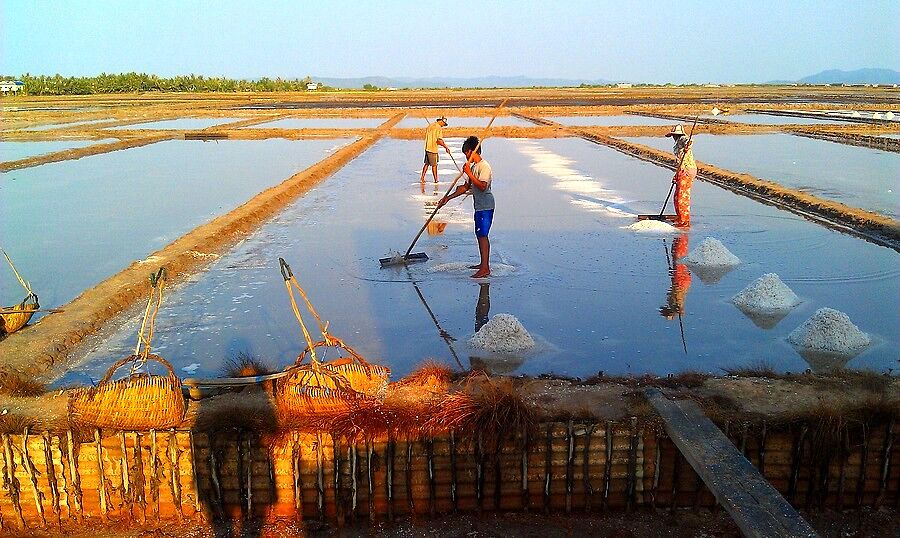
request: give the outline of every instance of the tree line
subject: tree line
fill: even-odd
[[[3,77],[3,80],[19,80],[25,83],[21,92],[30,95],[77,95],[146,92],[260,92],[306,91],[308,83],[312,81],[309,76],[302,79],[262,78],[255,80],[232,79],[221,77],[205,77],[201,75],[185,75],[168,78],[144,73],[132,73],[109,74],[105,73],[90,77],[66,77],[58,74],[51,76],[25,74],[19,77]],[[331,89],[319,84],[318,90]]]

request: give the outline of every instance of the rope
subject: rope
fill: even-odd
[[[303,320],[297,305],[290,280],[285,280],[285,284],[289,297],[293,312],[301,327],[305,339],[311,354],[311,363],[313,368],[317,373],[319,370],[319,361],[315,351],[315,347],[311,337]],[[293,280],[293,276],[291,276],[291,280]],[[316,315],[314,311],[314,316]]]
[[[156,319],[160,310],[163,297],[163,289],[165,281],[165,269],[161,268],[155,273],[151,273],[150,279],[151,285],[151,289],[140,330],[139,329],[138,340],[135,348],[134,359],[130,371],[131,375],[138,373],[144,368],[151,351],[151,344],[154,332]],[[151,305],[154,307],[151,315]],[[154,297],[156,301],[154,306]]]
[[[34,295],[31,287],[29,283],[22,278],[8,255],[3,249],[0,249],[9,265],[13,271],[17,279],[22,286],[30,295]]]

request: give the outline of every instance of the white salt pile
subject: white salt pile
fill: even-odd
[[[447,262],[433,265],[426,270],[430,273],[441,273],[464,272],[471,273],[474,269],[470,268],[469,266],[478,264],[477,260],[470,262]],[[505,276],[516,271],[516,267],[512,265],[500,263],[491,263],[491,268],[492,276]]]
[[[855,356],[864,350],[871,342],[869,336],[852,323],[847,315],[839,311],[828,308],[821,308],[809,319],[789,334],[788,341],[802,351],[830,354],[844,356]]]
[[[701,242],[699,246],[682,259],[687,264],[704,267],[732,267],[740,264],[741,260],[733,254],[718,240],[714,238],[708,237]]]
[[[486,323],[479,330],[469,341],[470,346],[494,352],[505,353],[515,353],[534,348],[535,341],[516,317],[510,314],[496,314]]]
[[[765,314],[774,314],[784,311],[789,310],[801,302],[799,298],[788,286],[783,283],[776,273],[768,273],[753,282],[732,298],[732,302],[743,311],[747,311]]]
[[[632,231],[639,233],[666,234],[679,233],[679,229],[666,222],[649,219],[645,220],[639,221],[623,228]]]

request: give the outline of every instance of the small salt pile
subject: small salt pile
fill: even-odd
[[[516,353],[532,348],[535,344],[534,340],[515,316],[508,314],[496,314],[476,332],[469,342],[471,346],[494,352],[505,353]]]
[[[666,222],[651,219],[641,220],[623,228],[625,229],[639,233],[666,234],[681,232],[677,228]]]
[[[740,264],[741,260],[733,254],[718,240],[707,236],[698,247],[681,260],[686,263],[697,266],[712,267],[732,267]]]
[[[788,286],[783,283],[776,273],[768,273],[753,282],[732,298],[733,303],[742,310],[763,313],[777,313],[785,310],[789,310],[800,303],[800,299]]]
[[[765,329],[771,329],[789,313],[791,309],[801,302],[799,298],[789,287],[785,285],[775,273],[769,273],[761,277],[749,285],[732,298],[732,302],[756,325]]]
[[[839,311],[828,308],[821,308],[810,318],[789,334],[788,341],[802,351],[849,357],[857,355],[865,349],[871,342],[869,336],[852,323],[847,315]]]

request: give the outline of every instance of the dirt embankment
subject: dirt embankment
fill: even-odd
[[[397,114],[370,135],[342,148],[318,163],[257,195],[232,211],[196,228],[141,262],[137,262],[85,292],[62,308],[66,312],[48,316],[26,330],[15,333],[0,342],[0,352],[4,359],[1,372],[10,373],[30,378],[40,378],[54,369],[61,369],[73,348],[86,337],[98,331],[104,324],[130,307],[147,293],[147,274],[159,266],[166,266],[171,279],[176,280],[197,270],[208,262],[211,254],[221,252],[238,242],[268,219],[372,145],[403,117]]]

